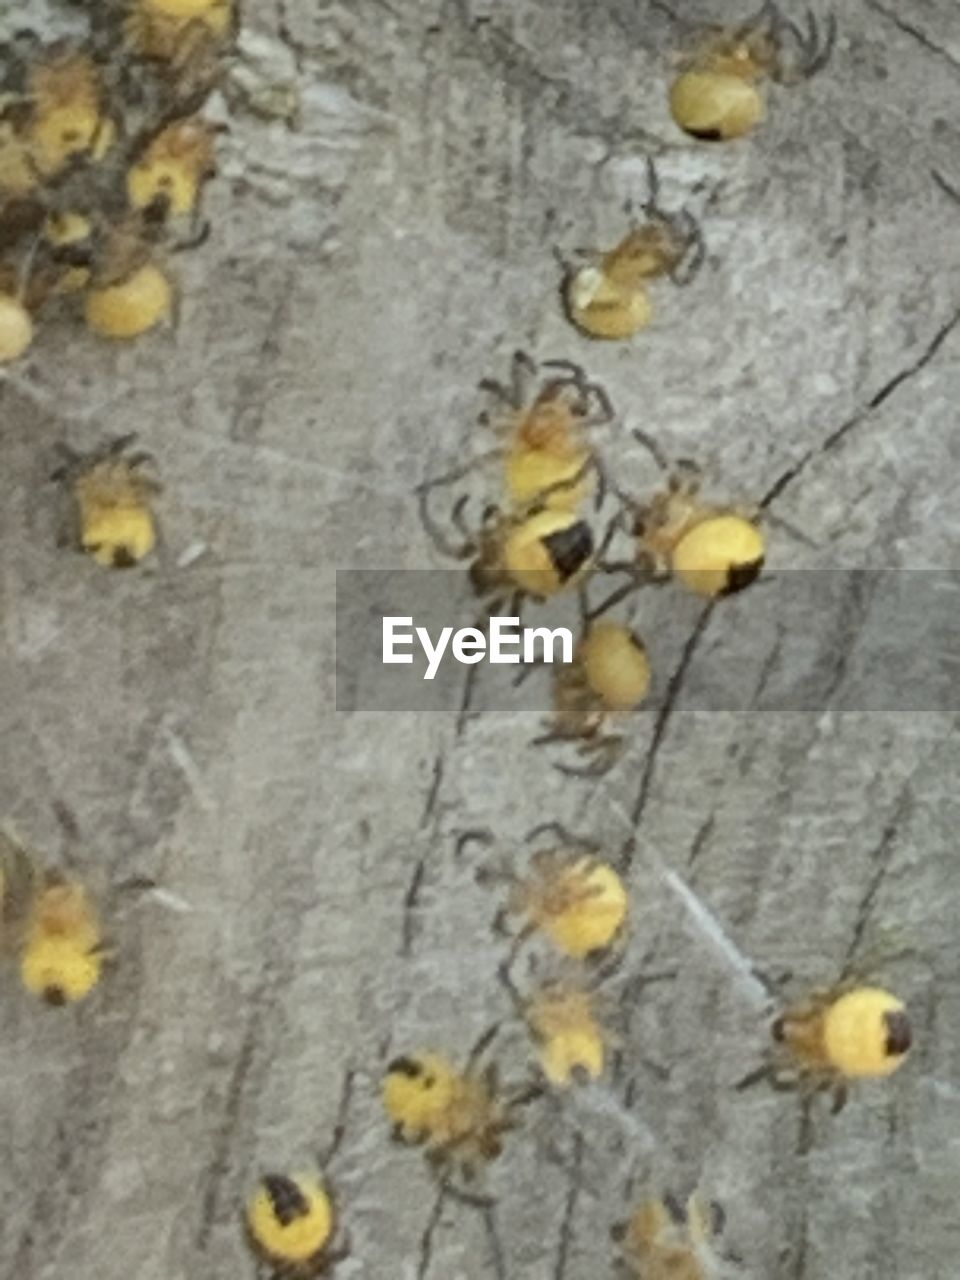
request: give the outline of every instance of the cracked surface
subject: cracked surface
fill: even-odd
[[[344,1140],[331,1171],[353,1252],[336,1274],[383,1280],[581,1280],[614,1273],[609,1228],[646,1189],[701,1185],[727,1208],[727,1242],[756,1280],[947,1280],[958,1256],[960,987],[956,959],[956,714],[838,711],[869,598],[851,600],[814,666],[832,697],[812,713],[702,711],[695,696],[703,671],[737,663],[737,637],[752,627],[751,593],[704,610],[672,593],[648,608],[674,621],[648,636],[660,700],[631,724],[632,745],[604,780],[568,781],[529,745],[538,716],[482,714],[483,688],[466,678],[460,717],[334,712],[334,568],[437,565],[416,518],[412,487],[478,448],[479,378],[504,376],[513,348],[583,361],[629,424],[654,432],[669,455],[697,457],[721,493],[762,503],[807,540],[772,526],[771,568],[955,566],[960,448],[960,206],[931,175],[960,190],[960,15],[951,0],[845,0],[834,62],[812,85],[772,93],[768,124],[750,142],[713,150],[675,131],[664,107],[668,56],[684,38],[665,3],[436,0],[303,4],[261,10],[247,36],[271,77],[298,81],[299,128],[238,113],[208,205],[216,230],[205,250],[181,259],[184,309],[178,332],[114,350],[67,326],[44,330],[27,363],[0,376],[4,460],[0,811],[29,842],[56,855],[65,843],[53,802],[66,805],[80,830],[76,858],[105,895],[119,961],[95,1000],[57,1017],[0,985],[0,1275],[25,1280],[193,1280],[255,1275],[238,1226],[241,1200],[264,1168],[298,1169],[329,1145],[347,1068],[357,1070]],[[489,930],[498,897],[474,882],[482,851],[455,852],[457,832],[485,826],[518,858],[526,831],[550,818],[596,840],[628,869],[635,915],[619,997],[622,1063],[611,1079],[530,1113],[491,1175],[494,1215],[445,1202],[423,1246],[435,1196],[420,1155],[389,1145],[376,1082],[389,1055],[430,1045],[459,1055],[498,1018],[504,1074],[521,1078],[527,1051],[495,972],[506,945]],[[912,1006],[918,1047],[897,1077],[858,1090],[839,1118],[817,1112],[812,1153],[796,1156],[799,1111],[791,1097],[732,1090],[766,1043],[765,995],[749,966],[808,985],[829,981],[851,956],[891,944],[919,953],[881,971]],[[551,248],[616,242],[625,198],[643,199],[644,147],[657,150],[665,204],[688,204],[703,221],[709,262],[689,289],[655,288],[655,324],[626,346],[589,344],[563,321]],[[144,573],[112,575],[56,549],[57,497],[46,481],[57,439],[81,449],[131,429],[159,459],[164,552]],[[627,482],[649,484],[648,463],[626,429],[602,441]],[[135,875],[159,879],[170,901],[109,892]],[[682,6],[692,24],[723,19],[723,4]],[[787,638],[772,633],[756,697]],[[636,990],[630,975],[666,970],[677,976]],[[23,24],[22,6],[0,4],[0,23]]]

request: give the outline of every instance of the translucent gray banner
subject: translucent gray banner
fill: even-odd
[[[960,706],[960,570],[836,570],[768,573],[742,594],[715,602],[684,679],[683,706],[696,710],[767,711],[956,712]],[[492,664],[488,653],[471,666],[455,656],[477,657],[478,637],[454,635],[459,629],[482,626],[486,612],[462,571],[344,570],[336,572],[336,704],[339,711],[457,712],[462,703],[464,683],[471,669],[476,673],[471,705],[474,712],[549,711],[550,667],[533,670],[517,685],[523,662]],[[654,677],[645,708],[658,706],[706,605],[674,583],[644,588],[607,615],[631,623],[647,646]],[[567,628],[575,642],[581,627],[576,594],[543,604],[528,601],[521,612],[524,627]],[[618,583],[597,578],[590,583],[591,606],[596,606]],[[385,638],[395,657],[410,657],[411,662],[384,662]],[[424,678],[432,663],[415,630],[418,626],[433,657],[434,678]],[[520,655],[520,644],[504,644],[503,656]],[[444,628],[450,629],[442,655],[437,648]],[[540,637],[533,637],[538,658],[544,648]]]

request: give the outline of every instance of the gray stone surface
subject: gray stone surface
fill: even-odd
[[[816,656],[831,694],[812,712],[703,711],[684,687],[736,658],[753,619],[750,593],[652,647],[661,701],[636,719],[630,751],[602,783],[566,780],[531,746],[536,715],[338,715],[333,704],[334,569],[439,565],[417,521],[412,486],[477,446],[478,378],[502,373],[514,347],[580,360],[608,387],[623,418],[707,465],[719,489],[751,500],[777,489],[771,510],[808,537],[772,530],[773,567],[946,567],[957,563],[960,372],[960,210],[930,178],[935,167],[960,187],[960,12],[951,0],[837,1],[841,34],[832,67],[810,86],[771,93],[770,120],[751,142],[711,150],[682,138],[664,110],[669,56],[684,34],[657,0],[496,4],[427,0],[286,5],[293,55],[268,5],[245,37],[256,84],[297,79],[299,128],[237,112],[209,203],[216,230],[206,249],[177,263],[185,298],[177,331],[115,350],[66,325],[45,331],[26,364],[2,376],[3,760],[0,811],[33,844],[54,854],[64,843],[52,802],[76,815],[83,871],[107,896],[117,966],[88,1005],[56,1014],[38,1008],[7,979],[0,987],[0,1274],[15,1280],[218,1280],[255,1273],[237,1224],[243,1197],[264,1167],[300,1167],[327,1143],[346,1069],[357,1071],[346,1141],[333,1171],[354,1253],[337,1275],[412,1280],[434,1194],[419,1155],[390,1146],[376,1090],[388,1054],[429,1044],[462,1054],[486,1025],[511,1015],[494,975],[503,947],[489,932],[496,901],[453,856],[453,832],[490,825],[509,854],[535,822],[557,817],[619,854],[632,832],[633,930],[620,995],[621,1076],[532,1112],[492,1173],[501,1277],[581,1280],[614,1273],[608,1229],[644,1187],[701,1185],[727,1206],[729,1244],[755,1280],[952,1280],[960,1247],[960,1018],[955,707],[867,714],[841,708],[845,665],[870,602],[854,601],[846,625]],[[766,1012],[735,954],[718,950],[696,902],[722,926],[732,946],[763,970],[794,969],[799,986],[831,980],[849,953],[895,942],[919,953],[881,971],[913,1005],[918,1048],[898,1077],[860,1089],[838,1119],[818,1111],[812,1153],[796,1155],[797,1107],[789,1096],[731,1089],[765,1046]],[[689,290],[656,287],[656,324],[629,345],[594,346],[572,332],[558,310],[553,246],[611,242],[622,231],[624,198],[642,198],[644,149],[658,152],[667,202],[688,201],[703,219],[710,260]],[[163,554],[141,572],[111,575],[55,547],[56,494],[45,481],[57,439],[81,448],[133,429],[157,456],[165,482]],[[480,1215],[448,1205],[433,1239],[430,1280],[497,1276],[493,1246]],[[602,446],[643,488],[648,466],[622,426]],[[167,895],[110,896],[110,888],[135,875],[156,877]],[[425,874],[403,955],[404,896],[421,857]],[[507,1026],[500,1051],[511,1079],[523,1069],[523,1037]],[[728,6],[677,3],[692,22],[733,16]],[[667,968],[676,978],[631,993],[629,975]],[[570,1176],[582,1134],[580,1183]]]

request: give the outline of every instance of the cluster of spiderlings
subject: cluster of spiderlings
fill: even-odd
[[[32,344],[36,316],[68,308],[79,308],[90,331],[109,338],[132,339],[167,320],[175,310],[176,288],[165,258],[169,253],[201,243],[208,229],[201,216],[202,189],[215,170],[216,127],[201,115],[207,98],[220,79],[233,36],[233,0],[106,0],[91,6],[88,34],[45,43],[27,31],[0,47],[0,352],[0,364],[18,359]]]
[[[620,525],[632,541],[631,558],[619,564],[605,561],[581,512],[603,475],[601,460],[586,437],[586,428],[615,420],[607,393],[570,360],[536,362],[518,351],[507,386],[488,380],[480,384],[501,401],[498,445],[461,468],[419,487],[423,526],[443,553],[470,562],[470,579],[491,614],[512,596],[512,614],[525,599],[541,601],[574,585],[581,589],[598,572],[626,572],[628,581],[596,610],[581,609],[582,630],[572,663],[556,665],[552,717],[539,743],[572,741],[595,758],[589,767],[558,766],[566,773],[596,775],[617,759],[625,738],[608,730],[612,718],[635,709],[648,693],[652,675],[643,639],[629,626],[599,616],[646,582],[669,580],[710,602],[741,591],[757,580],[768,552],[759,510],[703,500],[699,467],[669,462],[651,436],[634,431],[665,477],[665,486],[644,502],[618,490]],[[510,884],[500,921],[519,916],[521,925],[499,974],[537,1047],[540,1085],[558,1090],[603,1075],[609,1039],[597,1013],[596,990],[611,968],[589,971],[597,957],[610,956],[625,929],[629,896],[618,871],[554,824],[559,844],[535,853],[522,875],[503,868],[480,877]],[[901,1066],[911,1046],[912,1030],[901,999],[846,972],[834,984],[782,1005],[761,1064],[737,1088],[763,1080],[800,1091],[806,1124],[812,1095],[828,1091],[835,1111],[844,1104],[851,1080],[888,1077]],[[756,17],[734,29],[712,32],[685,61],[668,94],[674,121],[691,136],[704,141],[734,140],[751,132],[765,116],[760,82],[797,83],[819,72],[831,54],[837,30],[832,17],[822,32],[812,15],[803,30],[768,2]],[[664,275],[679,285],[691,280],[706,258],[701,228],[687,211],[667,212],[660,206],[658,172],[650,159],[644,215],[609,252],[580,251],[574,261],[563,259],[562,303],[568,320],[586,338],[612,340],[630,339],[653,319],[649,284]],[[383,1101],[398,1140],[422,1145],[435,1169],[458,1163],[468,1174],[500,1153],[503,1133],[513,1126],[517,1095],[497,1090],[495,1067],[482,1068],[477,1049],[462,1068],[440,1053],[424,1051],[394,1059],[385,1075]],[[715,1244],[724,1224],[721,1209],[694,1193],[684,1205],[671,1195],[645,1199],[621,1230],[622,1264],[629,1273],[652,1280],[675,1276],[701,1280],[719,1273]],[[450,521],[461,541],[447,539],[427,499],[494,457],[503,465],[501,490],[475,530],[464,519],[468,498],[456,499]],[[512,968],[526,942],[536,936],[581,972],[572,979],[542,981],[528,994],[515,985]]]
[[[594,533],[582,510],[596,483],[594,451],[588,440],[589,430],[612,420],[612,409],[602,388],[588,380],[580,367],[566,360],[544,361],[538,365],[523,352],[515,353],[508,385],[487,378],[479,385],[498,400],[495,419],[483,414],[482,422],[492,427],[499,442],[474,462],[419,485],[420,509],[425,528],[443,554],[468,562],[471,582],[489,615],[510,598],[515,609],[526,599],[541,601],[565,593],[583,581],[592,568],[595,552]],[[497,500],[486,505],[479,521],[471,528],[465,517],[467,496],[457,498],[446,529],[436,519],[430,504],[431,497],[463,479],[475,466],[497,458],[504,467]]]

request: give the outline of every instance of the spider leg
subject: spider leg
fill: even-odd
[[[456,502],[451,512],[451,522],[457,530],[464,538],[465,544],[472,542],[472,535],[466,524],[464,512],[469,499],[468,495],[462,495]]]
[[[810,1092],[804,1092],[801,1097],[796,1153],[801,1156],[809,1153],[812,1148],[814,1140],[813,1118],[812,1114],[813,1096]]]
[[[145,466],[156,466],[156,456],[147,451],[139,451],[126,457],[126,462],[131,469],[138,469]],[[155,480],[151,480],[147,477],[140,477],[141,481],[155,485],[159,489],[159,482]]]
[[[170,245],[169,252],[174,253],[186,252],[200,247],[208,240],[212,232],[212,225],[209,219],[203,219],[198,227],[193,228],[187,237]]]
[[[686,240],[683,258],[669,273],[671,281],[679,287],[684,287],[692,282],[701,269],[706,257],[706,247],[699,221],[685,209],[678,216],[678,223],[684,227],[683,234]]]
[[[111,458],[116,457],[124,453],[137,438],[137,433],[131,432],[115,438],[106,445],[100,452],[101,458]]]
[[[528,924],[516,935],[506,956],[498,967],[498,978],[508,990],[519,994],[512,978],[512,971],[522,952],[535,931],[533,925]]]
[[[497,978],[506,991],[515,1011],[521,1018],[525,1018],[525,1005],[521,994],[512,977],[512,962],[513,948],[509,956],[499,964],[497,970]]]
[[[526,843],[530,843],[544,835],[552,835],[562,843],[582,847],[593,853],[598,852],[599,846],[574,835],[559,821],[554,820],[539,824],[530,830],[524,838]]]
[[[604,425],[615,420],[616,414],[613,404],[605,387],[598,383],[592,382],[588,384],[598,404],[598,413],[603,416],[599,420],[595,419],[586,425]]]
[[[830,1113],[832,1115],[837,1115],[843,1110],[847,1103],[849,1094],[847,1084],[842,1080],[833,1085],[832,1092],[832,1099]]]
[[[448,1193],[448,1189],[444,1181],[439,1178],[434,1169],[434,1176],[437,1183],[437,1194],[420,1239],[419,1250],[419,1264],[417,1274],[417,1280],[424,1280],[428,1268],[432,1250],[432,1243],[434,1234],[439,1223]]]
[[[750,1072],[739,1080],[734,1086],[736,1091],[743,1091],[754,1086],[763,1081],[767,1081],[774,1085],[774,1069],[770,1063],[765,1063]]]
[[[835,46],[838,28],[835,14],[831,13],[826,20],[823,37],[819,49],[810,60],[804,70],[805,77],[809,78],[818,73],[827,63],[832,55]],[[819,43],[820,37],[817,31],[816,20],[811,13],[810,23],[816,39]]]
[[[489,1047],[500,1030],[500,1023],[495,1023],[486,1029],[471,1048],[467,1057],[464,1072],[469,1073],[476,1065],[484,1053]]]
[[[932,170],[931,175],[939,187],[952,199],[960,203],[960,189],[953,186],[947,181],[945,177],[936,170]]]
[[[319,1160],[319,1166],[321,1170],[326,1170],[337,1153],[343,1141],[346,1131],[348,1115],[352,1099],[355,1074],[354,1069],[348,1069],[344,1076],[334,1129],[330,1143],[326,1151]]]
[[[655,217],[661,214],[659,203],[660,179],[653,157],[648,153],[645,157],[645,164],[647,179],[647,197],[641,207],[648,216]]]
[[[493,396],[511,409],[516,409],[520,407],[515,403],[512,391],[499,381],[491,378],[483,378],[477,383],[478,389]]]
[[[487,847],[495,843],[495,838],[492,832],[486,828],[475,828],[458,833],[455,845],[454,854],[455,859],[459,859],[470,844],[477,843]]]
[[[449,1178],[444,1184],[446,1194],[452,1199],[466,1207],[486,1212],[493,1208],[497,1203],[496,1198],[491,1196],[482,1196],[455,1186]]]
[[[587,385],[585,372],[582,366],[572,360],[564,358],[544,360],[541,367],[548,368],[554,368],[565,371],[570,375],[567,381],[579,387],[583,387]]]
[[[534,746],[545,746],[560,742],[567,743],[578,741],[581,737],[581,733],[555,729],[551,729],[550,731],[531,740],[529,745]]]
[[[529,354],[518,348],[514,353],[511,366],[511,390],[514,400],[514,406],[518,410],[522,408],[527,399],[528,388],[530,381],[537,375],[537,364]]]
[[[594,459],[591,454],[580,468],[570,477],[554,482],[538,492],[526,506],[525,511],[528,515],[542,509],[546,500],[555,493],[566,491],[579,485],[596,465]]]
[[[595,620],[640,589],[648,580],[638,575],[635,571],[636,566],[631,563],[618,563],[603,566],[605,571],[614,571],[625,570],[631,573],[630,580],[615,590],[603,601],[598,605],[594,607],[589,616],[591,622]]]
[[[83,461],[83,456],[64,442],[57,442],[54,446],[54,450],[61,460],[60,465],[56,467],[49,477],[52,482],[62,482],[69,479]]]
[[[594,554],[594,564],[599,566],[608,550],[614,537],[618,531],[622,529],[622,512],[618,511],[608,523],[600,542]]]
[[[585,743],[581,748],[581,753],[596,752],[599,756],[592,764],[580,766],[569,765],[562,762],[556,762],[553,768],[566,776],[589,779],[603,777],[612,769],[622,751],[625,740],[622,735],[608,735],[589,743]]]
[[[667,456],[654,438],[640,428],[633,428],[632,433],[634,439],[649,452],[659,469],[666,474],[670,473],[673,469]]]
[[[445,533],[436,522],[430,509],[429,495],[433,489],[453,482],[460,477],[452,472],[449,476],[444,476],[418,485],[415,490],[418,503],[418,512],[422,526],[433,543],[441,553],[454,559],[463,560],[475,553],[476,549],[475,541],[471,538],[458,547],[449,541]],[[458,509],[456,504],[453,511]]]

